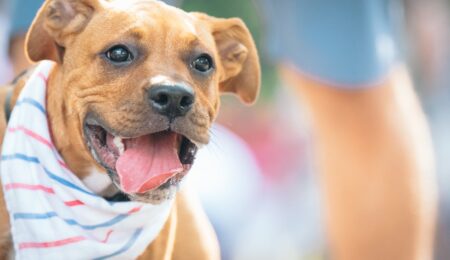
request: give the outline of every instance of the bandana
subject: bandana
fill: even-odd
[[[43,61],[37,67],[24,87],[12,112],[3,143],[0,166],[2,186],[10,220],[16,259],[133,259],[139,256],[157,236],[168,218],[173,201],[167,201],[159,205],[154,205],[135,202],[110,202],[89,190],[67,167],[51,140],[46,110],[46,94],[47,78],[55,63]]]

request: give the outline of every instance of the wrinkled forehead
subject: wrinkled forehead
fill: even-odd
[[[202,45],[211,46],[213,39],[205,25],[198,21],[195,17],[188,13],[159,1],[147,0],[114,0],[106,3],[105,9],[100,13],[93,17],[90,24],[92,25],[85,29],[95,31],[95,35],[102,39],[111,41],[125,39],[130,39],[143,42],[155,44],[175,44],[181,47],[186,47],[198,45]]]

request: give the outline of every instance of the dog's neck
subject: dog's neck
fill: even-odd
[[[83,139],[82,130],[82,119],[76,113],[72,113],[70,107],[77,104],[68,104],[69,99],[64,95],[66,95],[61,84],[65,84],[60,65],[56,65],[49,76],[47,86],[47,109],[50,129],[53,141],[57,149],[72,172],[91,190],[101,196],[106,197],[113,196],[119,191],[113,184],[106,172],[102,172],[90,155]]]

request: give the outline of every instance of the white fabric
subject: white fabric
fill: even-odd
[[[155,205],[133,202],[123,202],[111,203],[93,193],[67,168],[51,141],[45,107],[46,97],[46,80],[54,64],[48,60],[40,63],[21,93],[10,119],[3,145],[1,163],[1,179],[6,202],[11,221],[16,259],[126,259],[133,259],[139,256],[155,238],[162,228],[168,217],[173,201],[168,201],[160,205]]]

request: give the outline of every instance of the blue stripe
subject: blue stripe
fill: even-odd
[[[83,189],[80,187],[54,174],[49,171],[44,167],[43,168],[44,170],[48,176],[48,177],[65,186],[76,190],[86,194],[89,195],[96,197],[100,197],[96,194]]]
[[[125,252],[131,248],[135,243],[138,238],[142,232],[142,228],[136,230],[128,242],[121,248],[115,252],[111,254],[101,257],[96,258],[93,260],[101,260],[113,257]]]
[[[23,98],[23,99],[17,102],[16,105],[17,106],[19,106],[23,104],[28,104],[32,106],[33,106],[39,110],[44,114],[46,115],[46,111],[44,107],[37,101],[33,99],[29,98]]]
[[[30,157],[26,155],[18,153],[11,155],[3,155],[1,158],[2,161],[14,160],[15,159],[33,163],[39,164],[42,166],[48,177],[61,184],[70,188],[95,197],[99,197],[98,195],[89,191],[85,190],[69,181],[66,180],[58,176],[51,172],[42,165],[40,161],[37,157]]]
[[[14,219],[46,219],[51,218],[56,216],[58,215],[54,212],[48,212],[46,213],[14,213],[13,216]]]
[[[21,154],[15,154],[11,155],[5,155],[1,156],[1,160],[4,161],[17,159],[38,164],[40,163],[39,159],[35,157],[31,157]]]
[[[92,230],[105,227],[109,227],[122,221],[127,218],[130,214],[120,214],[108,221],[101,223],[93,225],[84,225],[77,222],[76,220],[72,219],[67,219],[59,218],[67,224],[73,226],[77,226],[83,229],[88,230]],[[37,220],[48,219],[56,217],[59,217],[56,212],[48,212],[44,213],[14,213],[13,216],[14,220],[18,220],[22,219],[27,220]]]
[[[130,215],[126,214],[119,214],[119,215],[106,222],[94,225],[85,225],[79,224],[76,220],[70,219],[64,219],[64,220],[68,225],[72,225],[81,227],[83,229],[88,230],[92,230],[105,227],[108,227],[118,223],[125,219]]]

